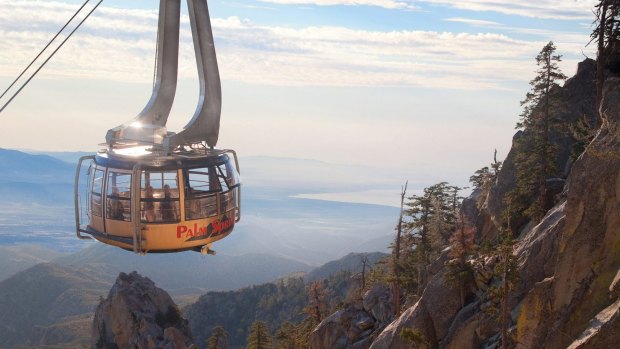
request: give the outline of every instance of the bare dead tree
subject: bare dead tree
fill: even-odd
[[[368,266],[369,262],[368,254],[362,253],[360,255],[359,253],[360,261],[362,268],[360,281],[361,283],[360,288],[360,292],[363,293],[366,287],[366,270]]]
[[[394,277],[393,288],[394,310],[394,315],[397,316],[400,312],[400,282],[399,284],[400,276],[400,259],[402,231],[403,227],[404,203],[408,184],[407,180],[405,184],[401,189],[401,194],[400,213],[398,222],[397,227],[397,233],[394,246],[393,253],[393,261]]]

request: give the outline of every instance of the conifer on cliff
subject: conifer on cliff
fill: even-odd
[[[554,131],[559,131],[563,129],[561,122],[557,117],[560,106],[559,101],[560,88],[559,83],[567,78],[561,71],[557,63],[561,61],[561,55],[557,55],[555,45],[550,40],[543,48],[536,58],[538,68],[536,77],[529,82],[532,87],[521,104],[524,108],[516,128],[525,130],[524,136],[518,141],[517,145],[520,150],[515,159],[517,182],[516,188],[509,194],[514,209],[510,214],[514,216],[523,212],[526,217],[539,221],[543,216],[546,210],[547,187],[546,183],[547,179],[556,175],[558,171],[556,163],[558,148],[551,138]]]

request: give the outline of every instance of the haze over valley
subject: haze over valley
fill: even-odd
[[[255,253],[292,259],[311,265],[317,265],[343,256],[351,252],[385,251],[390,241],[398,210],[395,206],[375,205],[296,198],[295,195],[376,189],[393,191],[393,203],[398,204],[399,179],[372,167],[334,165],[318,161],[267,157],[241,158],[243,188],[242,219],[231,236],[215,244],[214,248],[219,254],[232,256]],[[75,162],[82,153],[50,153],[46,155],[34,155],[22,152],[0,149],[0,245],[30,244],[43,246],[55,251],[65,253],[74,252],[97,243],[79,241],[74,234],[73,180],[75,175]]]

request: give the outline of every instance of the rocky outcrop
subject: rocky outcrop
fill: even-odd
[[[373,349],[381,349],[407,347],[408,342],[399,335],[404,328],[411,328],[416,330],[432,348],[442,339],[447,335],[452,324],[453,320],[463,305],[460,302],[460,291],[449,283],[446,278],[446,269],[444,268],[432,277],[424,291],[419,301],[411,308],[406,311],[395,321],[382,332],[370,348]]]
[[[609,290],[620,266],[620,93],[620,79],[615,78],[607,81],[601,109],[604,124],[596,137],[574,165],[567,185],[566,214],[566,223],[558,242],[558,257],[554,267],[553,283],[549,293],[550,319],[551,327],[539,329],[547,334],[544,343],[547,348],[564,348],[571,344],[571,338],[576,338],[589,326],[589,322],[612,303],[609,297]],[[616,332],[619,341],[620,333]]]
[[[149,279],[134,272],[130,274],[121,273],[118,277],[107,298],[101,301],[96,311],[92,327],[92,340],[93,348],[112,349],[175,349],[196,348],[192,343],[192,335],[187,321],[181,317],[179,310],[168,294],[163,290],[159,288]]]
[[[566,179],[561,178],[548,181],[553,186],[558,202],[537,225],[521,223],[519,240],[513,253],[517,256],[520,282],[508,301],[510,309],[510,334],[519,347],[554,349],[587,349],[616,347],[620,341],[620,79],[612,78],[606,82],[605,93],[601,108],[601,127],[595,138],[580,157],[573,164],[569,156],[570,139],[558,137],[555,141],[563,150],[557,160],[561,168],[566,168]],[[478,291],[463,305],[458,294],[445,281],[445,269],[436,271],[418,302],[388,326],[371,345],[370,349],[407,348],[412,346],[401,335],[403,329],[412,329],[428,348],[451,348],[468,349],[493,347],[499,344],[499,323],[484,310],[488,307],[484,289],[494,282],[492,272],[494,260],[474,260],[475,267],[474,279]],[[514,186],[514,148],[506,160],[497,180],[484,201],[473,197],[464,203],[465,215],[478,226],[478,242],[495,238],[503,208],[501,197]],[[564,107],[571,109],[562,111],[561,117],[569,123],[586,114],[591,124],[599,123],[598,118],[590,115],[593,103],[594,62],[587,60],[580,64],[577,75],[568,81],[563,89]],[[484,202],[480,209],[472,205],[475,201]],[[526,137],[522,132],[514,137]]]
[[[609,348],[617,347],[620,334],[620,301],[617,301],[602,311],[591,321],[589,326],[578,339],[573,342],[567,349],[586,349]]]
[[[413,306],[408,309],[396,320],[389,325],[385,329],[372,344],[371,349],[406,348],[410,345],[401,335],[403,329],[408,328],[414,329],[419,333],[422,340],[428,343],[436,343],[437,339],[434,328],[432,318],[423,302],[419,301]]]
[[[563,121],[567,125],[573,124],[576,120],[585,118],[590,126],[596,129],[599,125],[598,113],[595,109],[595,90],[596,61],[587,59],[579,63],[576,75],[566,81],[560,92],[560,102],[553,112],[553,117]],[[504,207],[503,199],[506,193],[515,188],[516,184],[516,173],[515,160],[519,151],[516,143],[531,136],[527,131],[518,131],[513,138],[513,144],[503,163],[496,182],[491,188],[480,210],[479,216],[473,222],[477,223],[479,237],[478,241],[490,240],[496,236]],[[552,143],[556,144],[560,150],[555,161],[557,167],[562,173],[565,178],[568,174],[572,165],[571,154],[572,147],[575,141],[571,136],[564,133],[553,132],[551,136]],[[520,230],[526,222],[522,220],[513,223],[514,228]],[[550,182],[555,187],[561,180],[555,179]]]
[[[313,331],[310,336],[310,347],[313,349],[365,349],[369,348],[372,341],[385,326],[393,319],[392,293],[389,287],[382,285],[376,285],[365,293],[362,299],[345,306],[345,308],[334,313],[322,321]]]

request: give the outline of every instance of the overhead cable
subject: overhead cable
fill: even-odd
[[[87,4],[91,0],[87,0],[73,15],[65,24],[48,43],[39,53],[7,88],[0,96],[0,100],[15,84],[25,73],[43,53],[56,39],[66,28],[73,20],[82,10]]]
[[[6,108],[23,89],[49,61],[60,49],[68,40],[81,26],[99,6],[104,0],[100,0],[89,12],[78,24],[51,54],[39,67],[26,81],[12,96],[2,107],[0,110],[0,113]],[[69,21],[65,26],[80,12],[82,8],[79,9]],[[23,73],[31,66],[29,65],[20,75],[19,79]],[[87,0],[83,6],[91,0]],[[57,37],[53,37],[52,41],[56,38]],[[44,48],[39,55],[45,50]],[[49,43],[46,47],[49,46]],[[59,32],[56,36],[58,36]]]

